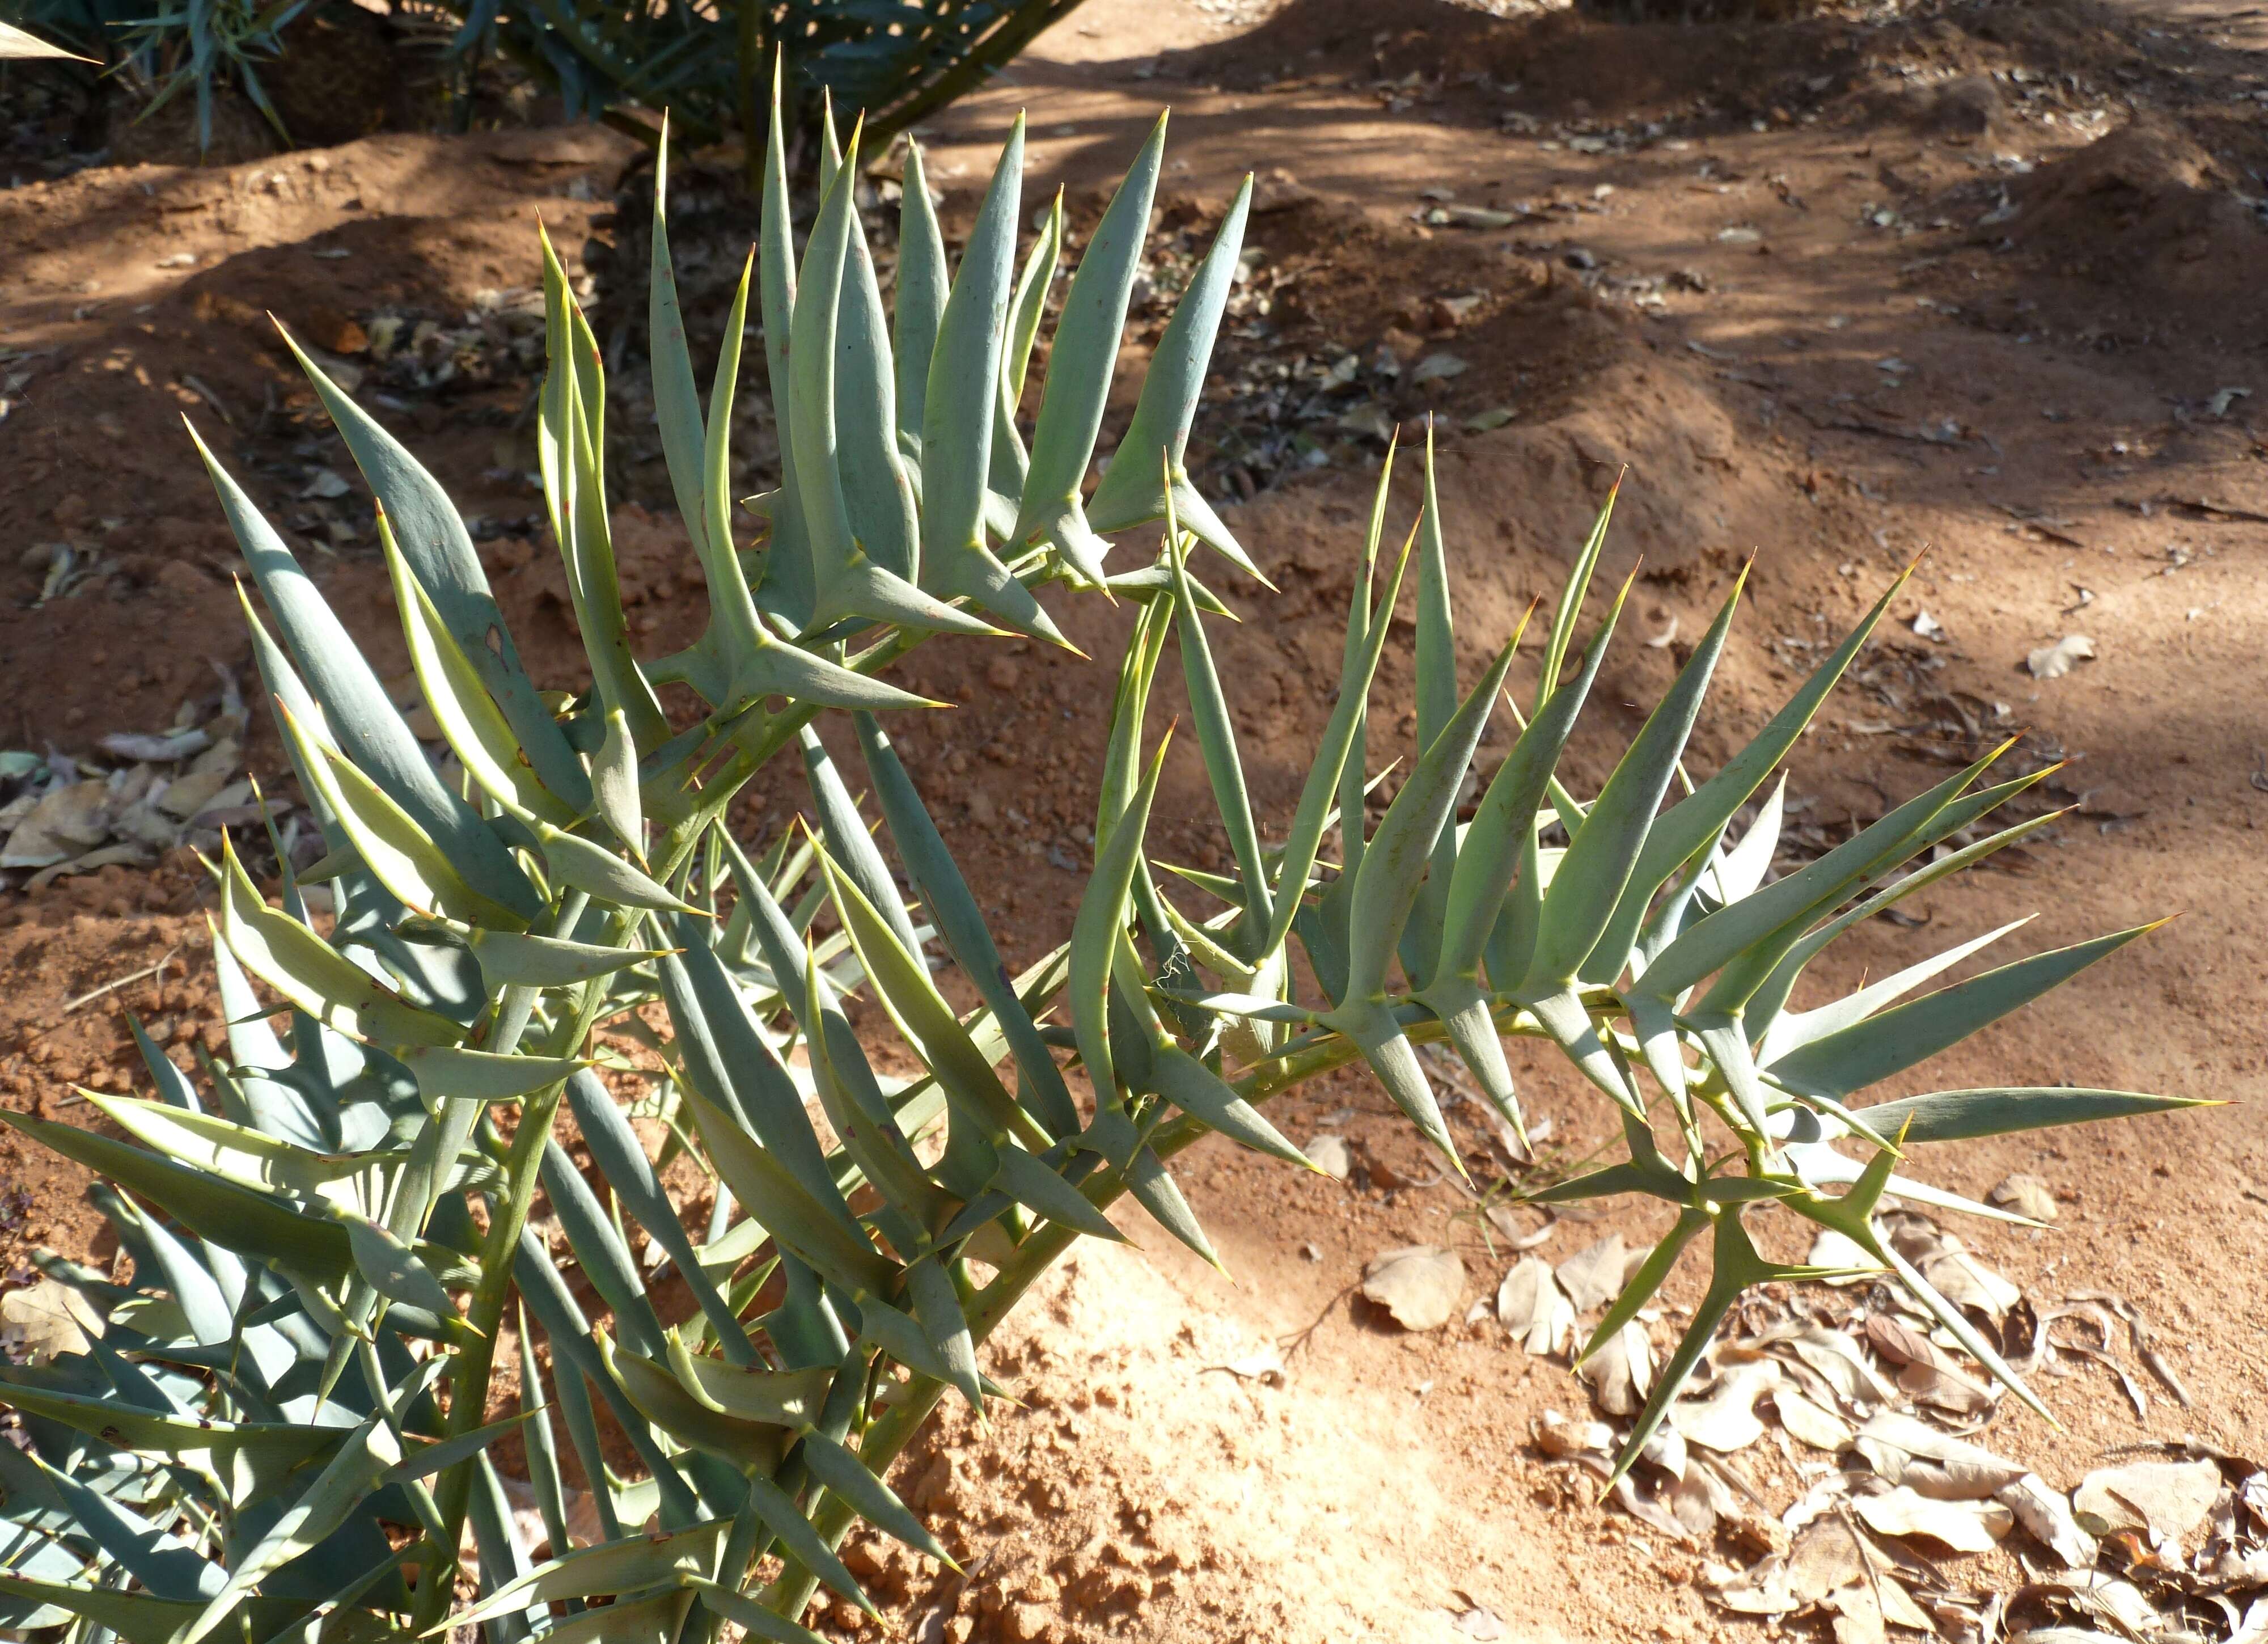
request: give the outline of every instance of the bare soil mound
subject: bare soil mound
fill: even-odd
[[[2240,191],[2249,179],[2235,149],[2213,151],[2179,118],[2146,110],[2085,147],[2043,165],[2020,185],[2020,210],[2006,232],[2019,247],[2060,272],[2199,309],[2252,300],[2268,246],[2268,226],[2257,203]],[[2256,132],[2246,146],[2263,146]]]

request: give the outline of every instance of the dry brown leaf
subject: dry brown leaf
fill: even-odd
[[[1556,1271],[1557,1280],[1579,1314],[1589,1312],[1609,1302],[1621,1290],[1628,1254],[1624,1239],[1617,1231],[1561,1261]]]
[[[1652,1388],[1655,1368],[1651,1342],[1642,1323],[1632,1319],[1607,1340],[1594,1355],[1575,1368],[1577,1375],[1590,1385],[1599,1407],[1610,1415],[1625,1416],[1638,1412]]]
[[[1705,1397],[1681,1399],[1671,1404],[1668,1419],[1689,1441],[1727,1455],[1743,1449],[1763,1436],[1764,1425],[1755,1413],[1756,1402],[1779,1385],[1781,1375],[1777,1361],[1764,1357],[1731,1368]]]
[[[1851,1336],[1822,1327],[1813,1325],[1789,1338],[1784,1346],[1846,1399],[1877,1404],[1894,1402],[1896,1390],[1863,1355]]]
[[[2021,1291],[1955,1242],[1952,1245],[1923,1264],[1924,1275],[1934,1288],[1957,1306],[1975,1309],[1999,1321],[2021,1300]]]
[[[1814,1449],[1837,1454],[1852,1441],[1855,1432],[1843,1418],[1793,1389],[1782,1387],[1774,1393],[1774,1406],[1783,1427],[1797,1440]]]
[[[1815,1520],[1798,1533],[1786,1553],[1770,1556],[1731,1581],[1719,1585],[1713,1596],[1722,1606],[1740,1613],[1778,1617],[1821,1602],[1830,1593],[1867,1577],[1867,1565],[1853,1531],[1838,1518],[1831,1515]]]
[[[1463,1264],[1454,1250],[1420,1244],[1381,1252],[1366,1265],[1362,1292],[1366,1298],[1385,1308],[1401,1327],[1412,1331],[1428,1331],[1441,1327],[1457,1315],[1466,1288]]]
[[[0,1331],[13,1339],[10,1344],[37,1364],[46,1364],[59,1355],[87,1353],[89,1334],[105,1334],[101,1322],[76,1289],[44,1277],[27,1287],[0,1294]]]
[[[2188,1546],[2205,1520],[2223,1487],[2220,1470],[2213,1461],[2146,1462],[2090,1471],[2073,1495],[2073,1503],[2077,1514],[2102,1523],[2105,1530],[2144,1530]]]
[[[1575,1321],[1574,1310],[1558,1287],[1550,1264],[1530,1255],[1514,1264],[1499,1286],[1495,1301],[1498,1318],[1530,1354],[1540,1356],[1565,1352],[1569,1346]]]
[[[1938,1500],[1902,1485],[1881,1494],[1858,1498],[1852,1505],[1862,1522],[1880,1534],[1896,1537],[1917,1536],[1926,1537],[1956,1552],[1990,1552],[2014,1525],[2014,1514],[2004,1504]]]
[[[1865,1328],[1868,1341],[1878,1352],[1898,1364],[1936,1368],[1947,1362],[1944,1356],[1925,1334],[1889,1314],[1874,1313],[1867,1317]]]
[[[0,868],[37,868],[70,859],[102,843],[109,835],[107,784],[97,779],[61,785],[42,796],[28,815],[16,827],[0,852]]]
[[[1881,1478],[1894,1485],[1907,1485],[1933,1495],[1984,1498],[2023,1477],[2025,1468],[1977,1445],[1955,1437],[1911,1416],[1895,1412],[1881,1412],[1870,1418],[1859,1429],[1852,1445]]]
[[[1990,1203],[2038,1221],[2052,1222],[2058,1213],[2052,1191],[2041,1178],[2026,1173],[2011,1174],[1991,1190],[1987,1196]]]
[[[2011,1509],[2024,1530],[2070,1568],[2092,1568],[2100,1552],[2096,1539],[2078,1524],[2069,1502],[2036,1474],[2029,1473],[1994,1492],[1995,1499]]]
[[[1845,1286],[1868,1282],[1867,1273],[1886,1271],[1876,1257],[1847,1236],[1832,1229],[1822,1229],[1815,1235],[1807,1260],[1811,1266],[1851,1270],[1847,1275],[1822,1281],[1834,1286]]]
[[[1325,1133],[1312,1137],[1302,1151],[1317,1169],[1336,1179],[1345,1180],[1351,1170],[1352,1160],[1348,1143],[1341,1135]]]
[[[1572,1459],[1587,1455],[1610,1456],[1615,1442],[1613,1430],[1605,1423],[1594,1420],[1569,1421],[1557,1411],[1546,1410],[1534,1428],[1536,1443],[1546,1454],[1559,1459]]]

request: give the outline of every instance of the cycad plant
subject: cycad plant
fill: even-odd
[[[410,1639],[477,1623],[496,1640],[812,1639],[798,1618],[819,1587],[868,1603],[836,1550],[854,1519],[945,1559],[884,1478],[940,1397],[991,1398],[977,1346],[1075,1236],[1123,1237],[1102,1211],[1124,1192],[1174,1238],[1212,1256],[1167,1161],[1205,1131],[1303,1163],[1260,1106],[1298,1081],[1364,1057],[1425,1135],[1460,1161],[1411,1046],[1446,1036],[1515,1125],[1506,1036],[1555,1042],[1623,1111],[1630,1161],[1548,1196],[1638,1191],[1674,1199],[1681,1220],[1607,1322],[1626,1320],[1699,1233],[1711,1233],[1717,1277],[1632,1442],[1640,1442],[1738,1288],[1773,1274],[1742,1232],[1742,1213],[1776,1200],[1876,1254],[1999,1375],[2007,1368],[1874,1232],[1869,1213],[1911,1144],[2177,1105],[2117,1092],[1970,1090],[1855,1110],[1850,1099],[2127,940],[2127,933],[1885,1007],[1970,947],[1808,1012],[1787,1006],[1803,965],[1850,925],[2038,825],[1962,844],[1978,817],[2022,787],[1965,772],[1797,874],[1765,886],[1778,796],[1735,844],[1724,837],[1867,637],[1861,629],[1733,764],[1664,809],[1733,608],[1722,615],[1602,793],[1581,802],[1552,773],[1611,637],[1619,596],[1567,675],[1604,515],[1554,616],[1526,727],[1466,826],[1452,812],[1519,638],[1459,697],[1440,519],[1430,495],[1416,541],[1419,756],[1369,829],[1365,706],[1411,551],[1375,579],[1376,513],[1348,628],[1341,693],[1285,845],[1263,849],[1204,629],[1226,608],[1189,568],[1200,541],[1250,573],[1245,550],[1190,488],[1181,458],[1241,245],[1241,194],[1156,351],[1116,461],[1087,483],[1163,148],[1154,130],[1072,275],[1027,438],[1019,410],[1063,239],[1057,215],[1018,263],[1021,132],[1012,135],[955,271],[910,161],[895,314],[886,314],[852,197],[859,139],[823,144],[821,206],[798,260],[776,114],[763,225],[703,406],[675,306],[665,224],[653,225],[653,385],[668,472],[710,593],[707,632],[678,656],[633,654],[608,542],[604,368],[548,245],[550,369],[541,403],[541,476],[591,671],[575,694],[545,695],[525,671],[458,516],[427,471],[310,363],[309,373],[382,508],[381,540],[422,697],[448,748],[430,758],[293,555],[215,459],[206,458],[267,615],[246,603],[259,671],[326,853],[269,900],[225,850],[214,949],[229,1044],[192,1079],[143,1039],[155,1095],[87,1095],[121,1135],[9,1116],[14,1127],[94,1169],[131,1277],[43,1258],[102,1318],[85,1351],[4,1373],[29,1448],[0,1444],[8,1623],[130,1640]],[[1012,977],[882,721],[927,706],[883,674],[932,632],[1063,638],[1033,590],[1051,580],[1127,612],[1091,874],[1069,944]],[[1183,911],[1144,851],[1166,741],[1147,730],[1149,691],[1171,640],[1238,871],[1170,881],[1223,910]],[[782,485],[736,511],[727,445],[751,304],[784,439]],[[723,821],[747,779],[795,749],[816,821],[796,836],[743,843]],[[844,1011],[854,992],[873,999],[922,1070],[909,1080],[879,1072]],[[847,714],[882,826],[879,841],[813,725]],[[543,1534],[524,1537],[490,1447],[516,1436]],[[1108,534],[1164,520],[1157,563],[1113,572]],[[584,1285],[571,1288],[531,1213],[541,1193]],[[508,1338],[519,1397],[499,1411],[489,1390]],[[956,966],[979,1005],[958,1013],[932,973]],[[674,681],[705,707],[674,722],[656,690]],[[593,1512],[570,1515],[570,1454]]]

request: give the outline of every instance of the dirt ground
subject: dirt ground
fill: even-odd
[[[2028,1294],[2116,1291],[2146,1309],[2195,1407],[2155,1397],[2139,1418],[2106,1372],[2049,1382],[2059,1431],[2009,1404],[1988,1437],[2065,1488],[2117,1446],[2184,1435],[2268,1455],[2268,1124],[2257,1104],[2268,1069],[2268,321],[2257,299],[2268,254],[2268,12],[2185,0],[2000,0],[1875,7],[1800,22],[1672,28],[1349,0],[1094,0],[927,136],[960,221],[1013,111],[1030,112],[1030,201],[1064,183],[1077,212],[1166,104],[1175,111],[1161,230],[1200,243],[1244,170],[1262,178],[1251,269],[1200,429],[1206,483],[1280,593],[1230,588],[1244,624],[1218,639],[1264,828],[1285,823],[1336,671],[1340,621],[1385,428],[1434,411],[1459,631],[1475,671],[1533,595],[1550,593],[1606,488],[1627,467],[1609,566],[1642,558],[1643,645],[1612,663],[1575,764],[1594,784],[1752,550],[1749,597],[1689,763],[1705,770],[1739,745],[1904,564],[1927,550],[1877,644],[1793,762],[1792,847],[1818,849],[2013,731],[2073,811],[2012,861],[1919,898],[1920,929],[1874,921],[1830,955],[1839,986],[2027,913],[2027,952],[2177,912],[2174,923],[1890,1091],[2054,1082],[2178,1092],[2235,1105],[1928,1158],[1937,1183],[1976,1196],[2014,1169],[2043,1176],[2061,1208],[2055,1231],[1961,1230]],[[1292,1099],[1284,1130],[1346,1134],[1360,1166],[1347,1183],[1302,1177],[1208,1142],[1183,1175],[1235,1282],[1130,1223],[1144,1250],[1082,1249],[1008,1327],[992,1366],[1024,1402],[981,1431],[952,1416],[900,1475],[970,1571],[948,1584],[862,1547],[895,1636],[959,1640],[1681,1639],[1753,1633],[1696,1589],[1702,1559],[1565,1490],[1528,1444],[1535,1419],[1587,1402],[1564,1368],[1524,1355],[1490,1319],[1406,1336],[1352,1295],[1368,1257],[1416,1242],[1457,1248],[1477,1298],[1507,1267],[1368,1080],[1346,1076]],[[235,552],[177,422],[185,413],[313,556],[383,670],[405,667],[361,496],[320,477],[350,468],[267,327],[267,311],[364,379],[364,394],[453,487],[540,683],[568,684],[579,659],[552,549],[534,534],[527,302],[539,217],[596,295],[614,276],[626,140],[578,129],[370,139],[234,166],[107,166],[1,191],[2,746],[84,752],[106,733],[156,730],[247,657],[229,579]],[[943,642],[909,660],[901,682],[961,705],[893,731],[1018,963],[1067,933],[1112,672],[1052,652]],[[195,862],[175,859],[0,894],[0,1100],[46,1111],[69,1080],[124,1087],[133,1056],[116,1006],[218,1043]],[[634,624],[657,652],[693,637],[697,573],[678,534],[630,505],[619,525]],[[0,1167],[32,1199],[14,1237],[85,1246],[96,1224],[68,1169],[1,1143]],[[1607,1139],[1603,1106],[1542,1057],[1514,1071],[1568,1160]],[[1170,768],[1160,826],[1190,861],[1222,860],[1194,756]],[[1543,1254],[1660,1227],[1618,1200],[1564,1227]],[[1068,635],[1106,663],[1123,644],[1123,610],[1057,605]],[[2096,652],[2058,679],[2034,678],[2027,655],[2076,634]],[[739,819],[761,837],[795,806],[784,773]],[[73,1011],[70,1000],[179,949],[169,970]],[[622,494],[661,501],[659,468],[633,452]],[[1389,650],[1377,703],[1408,701],[1409,655]],[[88,570],[38,604],[59,542]],[[1975,1586],[2025,1579],[2006,1551],[1971,1562]],[[1227,1370],[1266,1343],[1281,1347],[1280,1381]],[[262,726],[249,763],[266,779],[284,763]],[[1659,1342],[1698,1289],[1673,1279]],[[1405,468],[1393,526],[1415,514]]]

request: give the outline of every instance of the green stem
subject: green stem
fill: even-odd
[[[491,1201],[491,1220],[480,1255],[480,1276],[468,1308],[468,1335],[452,1368],[450,1404],[445,1436],[453,1437],[479,1427],[483,1419],[497,1341],[512,1286],[513,1258],[540,1182],[540,1163],[564,1087],[563,1082],[526,1099],[504,1163],[505,1189],[501,1199]],[[434,1492],[446,1534],[430,1576],[420,1580],[415,1627],[421,1632],[441,1622],[453,1593],[456,1558],[475,1478],[474,1457],[446,1470]],[[588,1036],[607,995],[603,981],[582,984],[573,1015],[558,1028],[544,1053],[556,1056],[571,1055]],[[617,913],[608,933],[610,945],[624,945],[636,927],[633,918]]]

